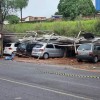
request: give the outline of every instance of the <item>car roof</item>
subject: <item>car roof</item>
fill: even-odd
[[[80,46],[83,45],[90,45],[88,44],[93,45],[100,45],[100,43],[96,42],[92,42],[94,43],[85,43],[80,45]]]
[[[82,43],[84,44],[80,44],[83,45],[94,44],[92,43]]]
[[[50,43],[42,42],[37,42],[37,44],[52,44],[54,43]]]
[[[9,44],[16,44],[14,43],[6,43]]]

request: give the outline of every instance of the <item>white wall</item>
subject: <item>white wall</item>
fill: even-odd
[[[25,20],[25,21],[29,21],[29,17],[28,16]]]
[[[9,22],[5,20],[3,23],[3,24],[7,25],[5,24],[9,24]]]

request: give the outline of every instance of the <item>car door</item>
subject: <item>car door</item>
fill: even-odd
[[[33,47],[37,44],[33,43],[32,44],[28,44],[26,48],[28,54],[31,55]]]
[[[95,48],[96,50],[95,55],[97,55],[99,60],[100,60],[100,45],[96,45]]]
[[[47,44],[45,51],[46,49],[45,53],[46,51],[49,55],[49,57],[55,57],[56,55],[55,54],[55,50],[53,44]]]
[[[100,45],[98,48],[98,55],[100,61]]]
[[[54,45],[55,49],[55,53],[56,57],[62,57],[63,55],[63,51],[60,46],[56,45]]]
[[[26,48],[27,44],[25,43],[21,43],[18,47],[17,52],[22,55],[25,53]]]

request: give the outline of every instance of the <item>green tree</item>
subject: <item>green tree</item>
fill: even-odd
[[[20,9],[21,17],[21,23],[22,21],[22,12],[23,8],[25,8],[28,4],[29,0],[15,0],[15,8],[16,8]]]
[[[3,22],[5,18],[8,14],[12,12],[12,8],[14,8],[14,0],[0,0],[0,34],[4,35],[3,34],[2,32],[3,28]],[[2,56],[3,54],[3,38],[2,36],[0,40],[0,45],[1,49],[0,52]]]
[[[14,0],[1,0],[1,4],[0,2],[1,6],[1,8],[0,6],[2,13],[0,13],[2,15],[1,20],[2,18],[2,22],[3,22],[6,16],[10,14],[13,10],[14,6]]]
[[[95,9],[91,0],[60,0],[59,4],[58,5],[58,13],[63,15],[64,18],[67,18],[74,19],[81,14],[82,16],[86,16],[93,15],[95,13]]]
[[[10,24],[15,24],[19,23],[20,18],[18,16],[14,15],[8,15],[6,18],[6,20],[8,20]]]

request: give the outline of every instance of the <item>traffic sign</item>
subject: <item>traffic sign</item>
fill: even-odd
[[[96,10],[99,11],[100,11],[100,0],[96,0]]]
[[[100,0],[92,0],[93,4],[98,12],[99,10],[100,12]]]

